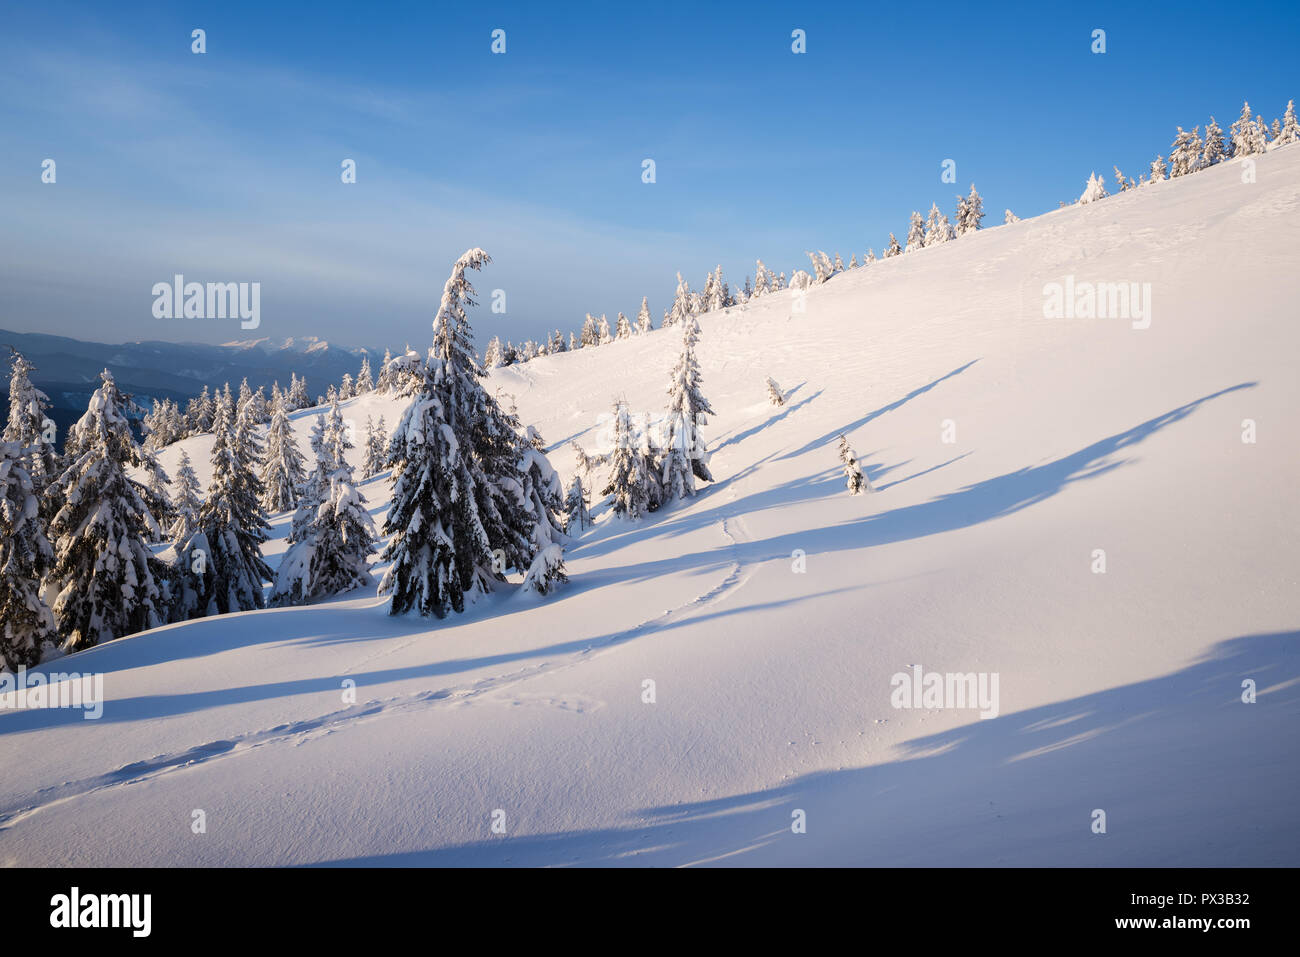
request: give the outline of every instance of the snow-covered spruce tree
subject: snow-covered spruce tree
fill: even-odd
[[[1086,189],[1080,197],[1078,201],[1079,204],[1088,204],[1109,196],[1104,185],[1104,180],[1093,172],[1090,175]]]
[[[204,434],[211,431],[212,401],[208,386],[204,385],[200,396],[193,398],[187,403],[185,417],[187,434],[192,435]]]
[[[263,582],[271,578],[271,570],[262,557],[260,547],[267,539],[269,528],[260,500],[261,487],[255,472],[256,453],[251,424],[233,408],[227,391],[218,401],[211,459],[212,479],[199,515],[199,526],[208,547],[206,555],[207,575],[203,581],[198,606],[206,615],[219,614],[265,607]]]
[[[919,212],[915,211],[911,214],[911,219],[904,252],[910,252],[923,248],[925,231],[924,222]]]
[[[1011,224],[1020,221],[1020,218],[1009,209],[1005,210],[1004,224]]]
[[[692,314],[691,301],[691,295],[689,283],[685,281],[679,271],[676,276],[678,281],[675,296],[669,311],[665,314],[662,325],[666,327],[678,324],[687,316]]]
[[[38,500],[60,472],[60,461],[53,442],[52,420],[48,417],[50,401],[48,396],[32,384],[30,377],[35,368],[20,352],[13,350],[11,361],[12,365],[9,392],[9,413],[2,439],[6,442],[16,443],[22,451],[23,469],[32,483]]]
[[[486,369],[491,369],[499,367],[502,363],[502,347],[499,338],[494,335],[489,341],[484,357],[483,364]]]
[[[615,515],[637,519],[657,509],[661,495],[656,473],[656,464],[649,454],[644,438],[638,435],[626,403],[620,400],[614,406],[614,426],[613,447],[608,457],[610,472],[606,485],[600,493],[604,496],[613,496],[612,507]]]
[[[1158,155],[1155,161],[1152,162],[1150,168],[1150,176],[1147,182],[1147,185],[1167,179],[1168,169],[1163,157],[1164,156]]]
[[[521,587],[524,592],[530,591],[545,595],[553,589],[554,585],[568,580],[563,561],[563,544],[568,541],[563,529],[564,499],[562,482],[544,454],[540,435],[530,426],[527,431],[529,439],[523,445],[519,468],[522,479],[522,497],[532,517],[532,557]]]
[[[159,580],[167,570],[154,556],[147,543],[159,537],[140,486],[126,475],[127,467],[141,465],[143,458],[126,415],[131,399],[118,391],[111,373],[104,369],[101,387],[92,394],[86,414],[71,428],[68,438],[72,452],[66,456],[65,469],[55,482],[62,505],[49,526],[56,558],[48,580],[58,591],[53,609],[64,651],[74,651],[163,624],[167,616]]]
[[[381,365],[379,373],[376,379],[375,390],[377,393],[384,394],[388,393],[392,388],[391,351],[386,349]]]
[[[1255,123],[1251,118],[1249,103],[1245,102],[1238,120],[1231,125],[1229,133],[1232,144],[1234,156],[1245,156],[1263,152],[1265,146],[1260,131]]]
[[[664,428],[665,445],[662,451],[661,481],[666,497],[680,499],[694,494],[694,478],[712,482],[712,476],[705,462],[704,443],[699,434],[699,427],[707,423],[706,415],[714,412],[701,390],[702,379],[695,355],[695,347],[699,334],[698,324],[692,316],[683,326],[682,350],[672,373],[668,390],[669,400]]]
[[[482,249],[470,249],[454,265],[433,324],[434,341],[422,370],[422,385],[394,432],[388,455],[395,487],[384,531],[392,535],[381,559],[391,562],[378,591],[391,597],[390,614],[417,613],[442,617],[505,581],[509,569],[523,571],[531,586],[543,591],[563,570],[547,555],[536,553],[539,519],[524,493],[527,479],[521,466],[527,445],[520,437],[518,418],[504,411],[479,381],[486,374],[476,361],[466,307],[474,304],[474,291],[465,274],[467,269],[479,269],[491,260]]]
[[[174,522],[176,517],[175,509],[168,490],[170,479],[158,460],[156,454],[146,447],[141,446],[139,467],[147,477],[142,493],[144,499],[154,519],[156,530],[155,537],[151,541],[155,543],[163,541],[167,531]]]
[[[629,338],[632,334],[632,328],[628,319],[624,313],[619,312],[617,318],[616,331],[615,335],[617,339],[624,339]]]
[[[362,395],[373,391],[374,385],[372,373],[368,355],[362,357],[361,365],[354,386],[354,395]]]
[[[368,479],[381,472],[386,468],[386,460],[389,442],[385,421],[382,414],[377,424],[368,416],[367,421],[365,443],[365,452],[362,468],[362,479]]]
[[[768,391],[768,398],[772,405],[779,407],[785,405],[785,393],[771,376],[766,377],[766,383]]]
[[[1201,143],[1199,135],[1199,127],[1190,132],[1184,131],[1180,125],[1177,129],[1177,134],[1171,146],[1170,165],[1170,178],[1186,175],[1196,171],[1201,168]]]
[[[46,650],[58,643],[55,620],[41,593],[41,580],[53,563],[53,551],[42,529],[37,488],[26,466],[28,447],[13,441],[0,441],[0,670],[38,665]]]
[[[756,260],[756,269],[752,296],[757,297],[768,293],[771,282],[771,278],[769,273],[761,259]]]
[[[272,591],[272,604],[278,606],[304,604],[357,588],[373,585],[369,570],[369,558],[374,553],[376,529],[366,507],[366,500],[355,485],[353,469],[346,459],[346,451],[350,446],[346,426],[336,401],[332,408],[319,444],[315,472],[327,482],[322,500],[294,543],[285,554],[276,573]]]
[[[648,304],[648,297],[643,297],[643,301],[638,312],[634,327],[634,334],[641,335],[653,330],[653,325],[651,315]]]
[[[289,396],[289,401],[285,411],[294,411],[307,408],[312,405],[307,389],[305,377],[296,377],[291,372],[291,382]]]
[[[898,256],[902,253],[902,249],[892,231],[889,235],[889,242],[884,252],[884,258],[890,258]]]
[[[598,324],[598,330],[599,344],[606,344],[612,341],[611,329],[605,314],[602,314]]]
[[[714,273],[709,276],[711,281],[706,287],[704,311],[709,312],[718,311],[724,308],[729,304],[726,286],[722,278],[722,269],[719,263]]]
[[[177,492],[174,500],[175,518],[168,532],[169,538],[178,549],[190,539],[198,529],[198,518],[201,507],[201,486],[194,471],[188,451],[183,450],[178,464],[176,482]]]
[[[923,245],[927,247],[936,245],[943,240],[939,238],[938,231],[938,218],[940,214],[937,203],[933,203],[926,219],[924,231]]]
[[[1288,102],[1282,121],[1280,133],[1276,139],[1276,145],[1281,146],[1300,141],[1300,122],[1298,122],[1293,99]],[[1207,127],[1207,140],[1209,131]]]
[[[842,434],[840,436],[839,455],[844,467],[848,490],[851,495],[857,495],[865,491],[874,491],[868,479],[861,470],[857,461],[855,454],[849,445],[846,436]]]
[[[1226,152],[1223,132],[1213,116],[1206,127],[1202,159],[1202,167],[1208,167],[1216,164],[1226,159]]]
[[[580,332],[580,340],[583,348],[596,346],[600,344],[600,334],[596,319],[590,313],[586,313],[584,322]]]
[[[955,227],[955,235],[959,237],[978,231],[982,226],[982,220],[984,215],[981,197],[972,182],[969,193],[963,202],[959,204],[960,215]]]
[[[877,261],[874,252],[874,248],[869,247],[868,251],[864,260],[864,265],[873,264]]]
[[[575,531],[580,532],[591,525],[591,517],[589,511],[589,494],[586,489],[581,475],[575,475],[571,481],[565,496],[565,522],[564,527],[567,535],[573,536]]]
[[[290,422],[282,404],[276,404],[272,412],[261,469],[261,506],[269,514],[278,514],[294,508],[298,500],[299,490],[305,478],[304,459],[298,447]]]
[[[287,544],[293,545],[300,540],[313,519],[317,510],[324,500],[328,487],[328,470],[322,470],[319,464],[324,455],[323,448],[327,426],[325,414],[317,414],[309,433],[309,442],[312,458],[312,468],[298,487],[298,495],[294,513],[286,539]]]

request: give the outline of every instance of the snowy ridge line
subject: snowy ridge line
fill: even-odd
[[[41,812],[105,790],[140,783],[174,771],[249,752],[269,744],[292,741],[296,747],[312,739],[317,731],[326,735],[364,720],[395,714],[405,714],[435,702],[466,703],[468,699],[516,685],[546,671],[563,671],[593,659],[592,652],[606,652],[629,640],[683,618],[747,583],[750,576],[744,573],[744,563],[736,559],[720,582],[691,600],[618,633],[597,640],[565,662],[546,661],[461,686],[376,699],[320,716],[216,741],[205,742],[189,749],[134,762],[97,776],[44,789],[40,793],[57,792],[51,799],[0,812],[0,831],[7,830]],[[718,526],[733,547],[740,544],[728,529],[728,521],[740,521],[736,516],[722,517]],[[379,654],[350,666],[342,674],[346,674]],[[424,638],[420,634],[405,644]]]

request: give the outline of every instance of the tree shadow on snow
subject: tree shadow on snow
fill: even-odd
[[[319,862],[323,866],[673,866],[702,863],[855,866],[1295,866],[1300,846],[1300,820],[1293,811],[1300,794],[1300,739],[1292,732],[1300,715],[1300,631],[1248,635],[1217,643],[1202,659],[1177,672],[985,720],[975,720],[942,733],[912,739],[887,763],[804,775],[786,784],[697,802],[629,811],[623,826],[522,836],[491,836],[485,821],[474,839],[442,847]],[[664,748],[665,765],[639,769],[647,777],[671,775],[680,752]],[[880,674],[879,710],[890,717],[900,713],[888,708],[889,676]],[[792,814],[797,809],[806,813],[807,833],[792,833]],[[1002,674],[1001,699],[1016,695],[1014,675]],[[1242,701],[1244,680],[1254,680],[1258,697],[1253,705]],[[1093,834],[1094,809],[1106,811],[1106,834]]]
[[[1072,484],[1102,476],[1127,463],[1113,456],[1134,446],[1164,428],[1183,419],[1205,403],[1230,393],[1254,387],[1257,383],[1242,383],[1199,398],[1053,461],[1000,475],[918,504],[872,514],[837,525],[802,530],[728,547],[733,558],[748,563],[788,557],[796,547],[808,552],[827,553],[912,540],[972,526],[1015,513],[1054,496]],[[729,514],[746,514],[790,501],[793,489],[817,494],[840,482],[828,477],[813,484],[800,480],[684,516],[674,524],[666,524],[664,530],[679,534],[703,527]],[[720,559],[721,548],[631,564],[606,571],[621,580],[643,580]],[[868,506],[881,501],[866,495]],[[873,480],[882,470],[868,470]]]
[[[901,398],[877,409],[845,427],[833,430],[803,446],[799,449],[781,456],[782,459],[794,458],[823,447],[841,434],[847,434],[864,426],[880,416],[897,409],[943,382],[964,372],[980,360],[977,358],[914,390]]]

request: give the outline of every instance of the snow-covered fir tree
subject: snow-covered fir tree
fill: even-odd
[[[205,417],[204,405],[208,394],[207,386],[204,386],[201,395],[190,399],[186,405],[184,416],[185,428],[187,436],[203,434],[202,424]]]
[[[455,263],[433,324],[434,341],[423,367],[422,385],[394,432],[388,455],[395,487],[384,531],[392,535],[381,559],[391,563],[380,584],[380,594],[391,596],[390,613],[444,616],[500,584],[510,569],[523,571],[532,588],[542,591],[563,572],[561,565],[537,551],[539,517],[526,499],[525,448],[516,417],[505,412],[480,384],[485,373],[476,361],[466,307],[475,304],[466,269],[479,269],[491,260],[482,249],[471,249]]]
[[[371,367],[368,355],[362,357],[361,365],[355,383],[355,395],[361,395],[366,394],[374,390],[374,384]]]
[[[769,290],[771,285],[771,277],[762,260],[760,259],[756,261],[756,271],[753,286],[753,291],[752,295],[756,297],[766,294]]]
[[[857,495],[865,491],[873,491],[869,481],[860,468],[855,455],[848,443],[847,436],[840,434],[839,454],[847,481],[847,487],[850,495]]]
[[[669,311],[665,314],[662,325],[666,327],[673,326],[684,320],[687,316],[692,314],[691,301],[691,294],[689,285],[678,271],[677,276],[678,281],[675,296]]]
[[[932,207],[927,221],[924,242],[926,246],[932,246],[949,241],[955,237],[955,232],[946,215],[940,211],[936,203]]]
[[[1300,141],[1300,122],[1298,122],[1293,99],[1288,101],[1283,117],[1279,134],[1276,138],[1276,145],[1281,146]]]
[[[290,546],[300,540],[313,519],[318,508],[324,501],[328,486],[328,471],[322,471],[318,464],[324,459],[328,461],[329,457],[322,451],[327,427],[325,413],[317,414],[309,432],[312,467],[298,488],[298,497],[286,541]],[[346,442],[346,431],[343,438]]]
[[[522,497],[532,515],[532,556],[521,587],[522,591],[548,595],[555,584],[568,581],[563,562],[563,544],[568,541],[562,525],[565,507],[563,486],[559,476],[544,454],[544,442],[534,428],[530,426],[522,449],[519,470],[522,480]]]
[[[39,500],[44,491],[56,478],[60,469],[59,457],[55,449],[53,423],[49,416],[50,398],[32,384],[30,376],[36,368],[17,350],[12,350],[9,392],[9,412],[2,439],[19,446],[23,470],[31,482]]]
[[[1078,201],[1079,204],[1088,204],[1096,201],[1109,195],[1105,188],[1104,182],[1103,178],[1098,176],[1093,171],[1090,175],[1086,189],[1080,197]]]
[[[27,468],[29,447],[7,439],[0,442],[0,670],[34,666],[58,643],[55,619],[41,592],[41,580],[53,564],[53,550],[45,536],[40,518],[40,502],[37,487]]]
[[[310,518],[282,559],[272,587],[272,604],[282,606],[308,603],[357,588],[373,585],[368,562],[375,549],[376,530],[366,507],[366,499],[356,487],[353,468],[347,461],[346,452],[352,445],[347,436],[347,427],[336,401],[332,406],[318,446],[315,472],[322,480],[325,491]]]
[[[888,258],[896,257],[902,253],[902,249],[892,231],[889,235],[889,242],[884,252],[883,257]]]
[[[1163,157],[1164,156],[1158,155],[1155,161],[1151,162],[1150,172],[1150,176],[1147,182],[1148,185],[1157,182],[1165,180],[1167,176],[1168,169]]]
[[[1005,210],[1004,224],[1011,224],[1020,221],[1020,218],[1009,209]]]
[[[625,402],[619,400],[614,407],[614,424],[613,447],[608,456],[611,470],[601,495],[613,497],[611,505],[616,515],[633,519],[639,518],[658,508],[662,497],[662,491],[656,464],[645,439],[634,426],[631,414]]]
[[[197,608],[203,614],[219,614],[265,607],[263,582],[271,578],[271,570],[262,557],[260,549],[270,528],[260,501],[261,485],[256,475],[257,449],[253,440],[251,423],[234,409],[228,391],[218,401],[211,458],[212,478],[199,515],[200,530],[206,541],[206,575],[202,582]]]
[[[131,407],[130,398],[119,392],[110,372],[103,370],[101,387],[92,394],[86,413],[69,431],[65,469],[55,482],[62,505],[49,526],[56,559],[48,579],[57,592],[53,607],[64,651],[74,651],[163,624],[168,617],[160,581],[166,569],[147,544],[159,537],[140,485],[127,476],[127,468],[143,463],[142,450],[135,440],[126,413]]]
[[[381,415],[377,424],[368,416],[367,421],[365,443],[365,452],[362,468],[362,479],[368,479],[385,470],[389,439],[384,417]]]
[[[710,274],[704,295],[704,312],[711,312],[721,310],[729,304],[725,284],[722,278],[722,267],[717,264],[715,272]]]
[[[580,333],[580,340],[583,348],[598,346],[600,343],[600,334],[597,320],[593,317],[591,313],[587,313],[582,327]]]
[[[707,423],[706,413],[713,414],[713,410],[702,393],[702,378],[695,352],[699,331],[699,325],[692,316],[683,326],[682,350],[670,378],[669,397],[665,427],[665,444],[662,454],[661,482],[666,497],[680,499],[694,494],[694,478],[712,482],[712,476],[705,462],[704,442],[699,434],[699,427]]]
[[[597,329],[599,338],[599,344],[606,344],[612,341],[611,329],[605,314],[601,314]]]
[[[287,413],[312,406],[307,389],[305,377],[299,377],[291,373],[291,380],[289,392],[289,401],[286,407]]]
[[[1233,156],[1245,156],[1263,152],[1266,146],[1262,130],[1258,124],[1251,119],[1251,111],[1248,102],[1245,102],[1238,120],[1231,125],[1229,133],[1233,149]]]
[[[393,386],[391,365],[392,359],[391,351],[386,349],[376,381],[375,388],[376,393],[385,394],[390,392]],[[496,340],[498,344],[499,348],[499,340]]]
[[[1206,128],[1202,159],[1203,166],[1208,167],[1223,161],[1226,157],[1225,146],[1223,132],[1212,115],[1212,117]]]
[[[641,335],[647,333],[653,329],[652,321],[648,303],[648,297],[643,297],[643,301],[639,310],[636,322],[635,329],[636,334]]]
[[[299,449],[287,414],[281,402],[273,408],[271,421],[267,432],[266,445],[261,467],[261,505],[268,514],[278,514],[293,509],[297,502],[300,488],[305,478],[304,459]]]
[[[155,543],[162,541],[176,518],[175,509],[169,492],[170,480],[153,451],[142,444],[140,454],[139,469],[147,476],[142,493],[143,497],[154,519],[155,536],[151,541]]]
[[[911,219],[904,252],[910,252],[924,247],[925,229],[924,222],[919,212],[915,211],[911,214]]]
[[[785,393],[771,376],[766,377],[766,384],[768,391],[768,398],[772,405],[779,407],[785,405]]]
[[[188,451],[182,449],[176,472],[176,493],[173,504],[175,513],[174,521],[168,530],[168,538],[178,548],[188,541],[198,529],[198,520],[201,507],[201,485],[194,470]]]
[[[959,237],[978,231],[981,227],[984,215],[981,197],[972,183],[968,194],[959,206],[960,213],[955,228],[955,234]]]
[[[591,518],[589,510],[589,494],[584,485],[582,476],[575,475],[569,485],[565,495],[565,532],[571,536],[591,526]]]
[[[1199,134],[1199,127],[1190,132],[1184,131],[1181,126],[1177,128],[1177,134],[1171,148],[1170,163],[1170,178],[1186,175],[1196,171],[1201,168],[1201,155],[1202,149]]]
[[[616,331],[615,335],[617,339],[624,339],[629,338],[632,334],[632,328],[628,319],[624,313],[618,312]]]

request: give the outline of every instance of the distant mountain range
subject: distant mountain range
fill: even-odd
[[[252,388],[269,387],[276,381],[286,388],[293,373],[306,378],[308,393],[314,399],[332,383],[337,385],[345,373],[356,375],[363,356],[370,355],[373,372],[377,376],[384,352],[338,346],[312,336],[275,341],[267,338],[234,341],[219,345],[149,341],[107,344],[38,333],[21,333],[0,329],[0,387],[7,419],[9,370],[7,346],[12,345],[37,367],[32,381],[51,397],[51,418],[57,423],[59,436],[84,413],[91,394],[99,386],[101,370],[108,367],[122,390],[133,395],[137,403],[148,410],[154,399],[170,398],[182,406],[206,386],[216,389],[228,381],[236,388],[246,376]]]

